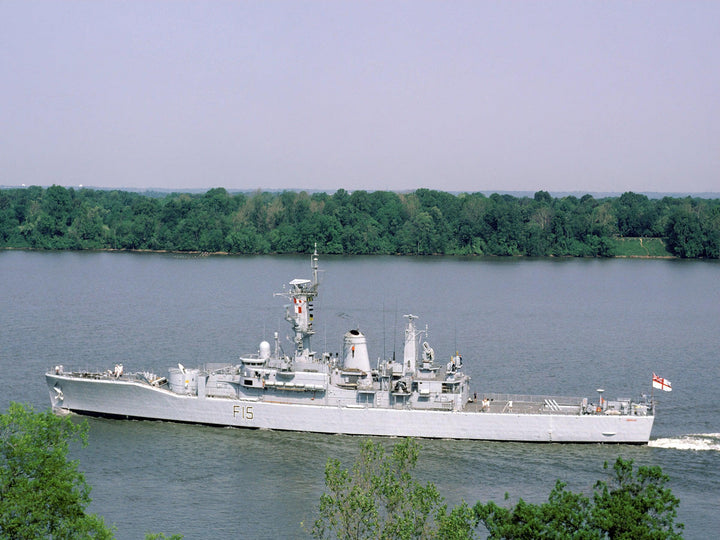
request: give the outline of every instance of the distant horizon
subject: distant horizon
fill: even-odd
[[[163,187],[145,188],[92,186],[78,185],[79,186],[58,184],[42,185],[35,184],[33,185],[0,185],[0,189],[19,189],[33,187],[39,187],[46,189],[54,185],[59,185],[67,189],[86,189],[108,191],[124,191],[138,193],[164,193],[171,194],[176,193],[203,194],[212,189],[224,189],[229,193],[252,193],[257,192],[280,193],[284,191],[332,194],[342,189],[350,193],[357,191],[375,192],[379,191],[392,192],[400,194],[411,193],[421,189],[443,192],[455,195],[480,193],[487,196],[494,194],[503,195],[507,194],[518,197],[532,197],[536,192],[545,191],[554,198],[560,198],[568,196],[581,197],[585,195],[590,195],[594,198],[618,197],[625,193],[630,192],[646,196],[652,199],[666,197],[680,198],[689,197],[712,199],[720,198],[720,191],[691,192],[683,191],[674,192],[662,191],[639,191],[629,190],[621,192],[607,192],[576,190],[560,190],[556,191],[544,189],[530,190],[493,190],[481,189],[470,191],[447,190],[421,187],[410,189],[397,190],[389,189],[352,189],[345,187],[339,187],[331,190],[303,188],[259,188],[235,189],[222,186],[213,186],[205,188],[171,188]]]

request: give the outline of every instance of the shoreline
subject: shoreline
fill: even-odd
[[[29,247],[0,247],[0,251],[21,251],[50,252],[101,253],[105,252],[112,253],[136,253],[186,255],[192,255],[201,257],[212,256],[278,256],[309,255],[301,252],[287,253],[274,252],[268,253],[234,253],[223,251],[214,252],[198,251],[193,251],[138,249],[106,248],[80,249],[49,249]],[[672,255],[615,255],[607,257],[593,257],[559,256],[552,255],[542,256],[510,255],[460,254],[443,254],[415,255],[394,253],[380,254],[366,253],[368,254],[325,254],[323,255],[350,257],[356,256],[363,257],[381,256],[398,257],[442,257],[461,258],[526,259],[640,259],[679,260],[682,258]],[[687,259],[688,260],[712,260],[704,258]]]

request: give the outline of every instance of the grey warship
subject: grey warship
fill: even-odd
[[[415,315],[405,315],[403,358],[378,359],[372,366],[365,335],[355,327],[344,334],[341,355],[314,352],[310,343],[314,332],[313,302],[319,293],[317,249],[311,256],[311,279],[293,279],[280,295],[287,299],[285,318],[293,329],[293,352],[285,354],[275,331],[273,344],[263,340],[255,353],[240,357],[236,363],[208,363],[192,369],[179,364],[163,376],[148,372],[129,373],[119,364],[105,371],[75,371],[56,366],[45,374],[52,406],[55,411],[99,416],[169,421],[224,426],[337,434],[531,442],[648,444],[654,420],[654,405],[648,398],[607,400],[601,397],[596,403],[585,397],[537,396],[471,392],[470,377],[463,372],[463,357],[455,351],[446,362],[438,362],[433,348],[423,338],[428,332],[417,328]]]

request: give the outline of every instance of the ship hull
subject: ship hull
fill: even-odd
[[[301,404],[274,400],[270,397],[261,399],[240,399],[183,395],[135,381],[85,378],[59,374],[47,374],[46,379],[53,408],[88,415],[156,420],[234,427],[337,434],[500,441],[539,442],[648,444],[654,416],[609,415],[525,414],[468,411],[422,410],[402,408],[327,405],[320,399]]]

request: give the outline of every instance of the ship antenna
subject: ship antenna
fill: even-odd
[[[383,336],[383,353],[382,357],[386,360],[386,326],[385,315],[386,317],[385,310],[385,300],[383,295],[382,308],[382,314]]]
[[[315,243],[314,248],[314,252],[311,258],[311,264],[313,280],[313,287],[317,288],[318,282],[318,258],[317,243]]]
[[[398,334],[397,327],[398,318],[397,305],[397,299],[396,297],[395,308],[394,320],[393,341],[393,361],[395,361],[397,346],[397,338]]]

